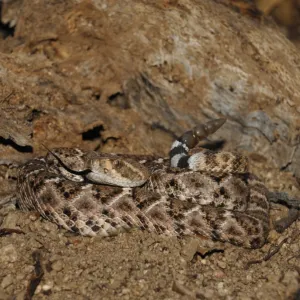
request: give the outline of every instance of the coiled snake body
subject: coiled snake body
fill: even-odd
[[[199,235],[249,248],[260,248],[265,242],[269,229],[269,206],[266,187],[254,176],[249,174],[247,158],[237,153],[225,152],[214,152],[202,149],[193,149],[199,141],[217,130],[224,123],[226,119],[217,119],[198,126],[184,134],[172,144],[169,159],[158,159],[142,156],[109,154],[93,152],[85,152],[79,149],[58,148],[48,152],[47,157],[37,158],[29,161],[19,169],[17,189],[18,204],[21,209],[38,211],[43,217],[71,231],[88,236],[109,236],[134,227],[162,234],[175,236],[192,235]]]

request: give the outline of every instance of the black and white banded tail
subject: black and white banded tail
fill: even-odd
[[[240,154],[231,152],[215,152],[204,149],[190,156],[189,151],[197,145],[202,140],[206,138],[211,134],[215,132],[227,121],[224,117],[219,119],[211,120],[206,123],[198,125],[191,130],[186,132],[173,143],[169,154],[171,167],[178,168],[186,168],[195,171],[199,171],[210,172],[219,174],[226,173],[248,173],[248,159]]]

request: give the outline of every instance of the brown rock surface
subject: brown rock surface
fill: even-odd
[[[15,177],[7,167],[16,165],[32,157],[45,154],[44,144],[49,148],[62,146],[115,152],[166,155],[174,137],[204,120],[226,115],[228,121],[211,139],[226,141],[225,149],[236,149],[249,155],[254,173],[261,177],[272,190],[282,190],[299,198],[300,157],[300,52],[278,29],[272,21],[262,22],[239,14],[211,0],[153,1],[132,0],[128,1],[40,1],[19,0],[3,3],[2,22],[16,23],[15,34],[0,41],[0,197],[7,200],[14,187]],[[187,241],[149,235],[138,231],[103,240],[70,236],[52,224],[9,208],[0,210],[0,219],[6,227],[21,228],[26,234],[14,234],[0,238],[0,254],[3,262],[0,266],[0,299],[23,299],[34,271],[33,251],[38,250],[41,254],[41,263],[44,273],[33,299],[98,299],[285,299],[299,288],[300,275],[299,262],[299,221],[295,223],[282,235],[271,232],[268,243],[261,250],[253,251],[227,246],[224,252],[218,252],[204,258],[197,256],[190,260],[192,250],[184,248]],[[287,237],[280,251],[268,261],[245,268],[246,262],[263,258],[274,243],[278,244]],[[276,206],[273,215],[273,220],[287,213],[282,207]],[[18,260],[11,260],[12,252]]]

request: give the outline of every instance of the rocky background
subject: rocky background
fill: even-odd
[[[15,0],[2,2],[2,38],[0,48],[0,203],[6,203],[15,189],[15,167],[29,159],[47,153],[45,147],[75,147],[106,152],[166,155],[174,138],[193,126],[213,118],[225,117],[229,120],[210,140],[228,150],[234,149],[249,155],[253,172],[264,180],[270,190],[284,191],[297,198],[300,194],[300,50],[272,19],[265,15],[263,19],[234,10],[223,1],[203,0],[144,0],[70,1]],[[74,236],[41,219],[37,216],[16,211],[13,205],[4,205],[0,212],[1,229],[16,229],[12,234],[4,230],[0,239],[0,299],[84,299],[296,299],[300,286],[300,221],[296,222],[281,235],[272,229],[268,242],[262,249],[254,251],[241,249],[228,245],[218,245],[218,251],[206,254],[195,239],[180,240],[157,236],[138,231],[103,240]],[[274,204],[272,212],[272,222],[287,214],[287,208]]]

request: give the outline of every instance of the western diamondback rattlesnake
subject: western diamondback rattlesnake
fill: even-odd
[[[36,210],[45,218],[58,224],[68,230],[89,236],[99,235],[104,236],[116,235],[119,231],[136,227],[161,234],[180,236],[185,235],[199,235],[249,248],[260,248],[265,242],[269,229],[269,205],[266,186],[248,171],[248,159],[238,153],[224,152],[214,152],[202,149],[193,149],[198,143],[223,125],[226,119],[217,119],[198,126],[184,134],[172,144],[169,159],[157,159],[153,157],[86,152],[76,149],[59,148],[51,151],[44,157],[31,160],[19,169],[17,188],[17,195],[19,207],[24,210]]]

